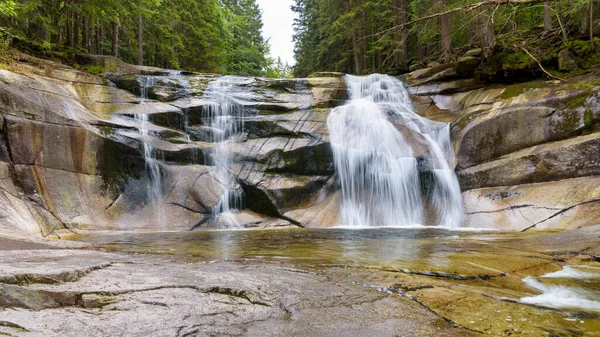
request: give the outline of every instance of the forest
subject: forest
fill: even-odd
[[[93,54],[114,55],[130,63],[168,68],[256,76],[274,72],[271,68],[277,62],[268,59],[268,43],[261,35],[262,22],[260,10],[255,0],[182,0],[174,1],[152,0],[129,1],[123,0],[3,0],[0,4],[0,34],[11,41],[14,47],[46,56],[67,56],[71,53],[80,52]]]
[[[298,15],[295,25],[295,55],[297,62],[294,75],[302,77],[316,71],[338,71],[357,74],[380,73],[400,73],[424,66],[427,61],[448,62],[461,56],[470,49],[482,48],[486,61],[479,70],[480,79],[500,77],[520,72],[540,72],[539,64],[549,67],[556,63],[558,51],[567,48],[588,66],[598,63],[598,50],[600,43],[597,37],[600,32],[600,2],[588,0],[402,0],[296,0],[293,9]]]
[[[600,63],[600,2],[591,0],[295,0],[292,9],[296,15],[294,26],[295,57],[297,62],[293,69],[293,76],[304,77],[316,71],[336,71],[354,74],[384,73],[398,74],[424,67],[434,62],[450,62],[479,47],[485,59],[477,71],[478,80],[495,80],[513,77],[534,76],[560,77],[556,66],[560,50],[566,50],[579,60],[582,69]],[[255,0],[185,0],[175,1],[153,0],[4,0],[0,5],[0,35],[16,48],[44,56],[67,58],[74,53],[114,55],[130,63],[168,68],[251,76],[287,77],[292,75],[292,69],[281,61],[268,58],[270,43],[261,36],[262,14]]]

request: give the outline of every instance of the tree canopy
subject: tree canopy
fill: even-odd
[[[531,54],[536,54],[542,63],[555,59],[560,48],[570,48],[574,53],[573,40],[589,40],[588,48],[584,51],[589,56],[594,54],[594,32],[600,30],[600,3],[589,0],[295,0],[293,8],[298,17],[295,23],[295,54],[297,61],[294,71],[296,76],[304,76],[317,71],[338,71],[357,74],[365,74],[374,72],[391,73],[406,72],[410,65],[429,60],[448,62],[470,49],[481,48],[486,56],[500,57],[501,66],[533,66],[536,62],[522,49],[526,47],[535,49]]]
[[[266,72],[269,65],[268,44],[261,36],[262,23],[260,10],[254,0],[180,0],[176,1],[150,0],[4,0],[0,2],[0,33],[10,35],[15,43],[37,51],[58,53],[68,51],[118,56],[127,62],[169,68],[183,68],[191,70],[249,75],[260,75]]]

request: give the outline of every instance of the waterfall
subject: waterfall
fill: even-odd
[[[161,203],[162,199],[162,177],[160,167],[150,138],[148,129],[150,125],[148,114],[136,114],[135,118],[139,123],[139,131],[142,136],[143,149],[149,183],[147,186],[147,199],[149,204],[156,208],[156,218],[161,226],[165,224],[164,210]],[[140,85],[141,95],[140,105],[145,104],[148,100],[149,89],[156,83],[155,77],[149,76],[139,76],[138,81]]]
[[[242,131],[243,105],[231,96],[231,92],[240,81],[245,81],[246,79],[230,76],[225,76],[210,82],[204,96],[210,102],[204,107],[203,124],[211,128],[211,137],[210,141],[214,143],[214,149],[206,161],[214,167],[211,173],[214,178],[224,186],[224,192],[217,205],[213,206],[212,213],[214,217],[213,222],[218,226],[233,228],[240,227],[232,213],[241,209],[243,205],[243,190],[229,170],[229,165],[232,160],[231,152],[228,147],[229,145],[238,141]]]
[[[339,179],[342,196],[339,225],[351,227],[383,227],[421,225],[426,223],[426,213],[440,226],[454,228],[459,227],[463,211],[459,185],[453,170],[454,156],[447,124],[428,120],[415,113],[407,91],[402,82],[389,76],[376,74],[365,77],[346,76],[350,99],[349,104],[332,109],[327,121],[334,157],[334,163]],[[423,196],[419,171],[431,171],[431,191]]]

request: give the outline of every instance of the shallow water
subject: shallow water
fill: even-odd
[[[238,231],[209,231],[146,233],[125,233],[83,236],[79,240],[89,242],[96,246],[114,250],[151,253],[176,254],[185,254],[204,259],[215,260],[284,260],[295,263],[308,263],[312,265],[347,265],[358,267],[414,268],[421,266],[437,269],[446,269],[452,264],[449,260],[450,255],[463,252],[468,249],[495,250],[488,243],[510,234],[494,232],[457,231],[438,228],[422,228],[306,229],[254,230]]]
[[[425,227],[412,228],[324,229],[291,229],[264,230],[139,233],[119,233],[87,235],[76,238],[108,250],[142,253],[170,254],[207,262],[220,260],[257,263],[278,263],[288,266],[321,270],[332,278],[341,277],[340,281],[369,285],[376,288],[426,289],[409,293],[442,314],[463,325],[494,334],[509,330],[522,332],[526,335],[537,336],[543,331],[549,331],[561,336],[597,336],[600,329],[600,313],[596,310],[600,293],[600,264],[591,260],[567,260],[560,258],[540,240],[549,234],[540,232],[524,233],[489,231],[462,231]],[[445,300],[458,305],[456,310],[445,306]]]

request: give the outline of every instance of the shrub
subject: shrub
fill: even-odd
[[[12,41],[12,37],[6,34],[1,34],[0,32],[0,60],[5,60],[9,59],[9,54],[10,46]]]

